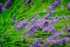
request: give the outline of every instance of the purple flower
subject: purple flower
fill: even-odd
[[[53,6],[49,6],[50,12],[50,14],[54,13],[54,7]]]
[[[30,47],[42,47],[42,45],[40,44],[35,44]]]
[[[59,6],[60,2],[60,0],[55,0],[55,4],[54,2],[50,7],[49,5],[50,13],[50,14],[54,13],[54,9],[58,6]]]
[[[47,25],[51,25],[51,20],[46,20],[44,23],[44,27],[49,26]]]
[[[51,24],[55,24],[63,18],[61,17],[57,18],[59,19],[54,18],[51,20]]]
[[[2,10],[2,12],[5,12],[6,10],[7,9],[3,7]]]
[[[67,32],[70,32],[70,28],[69,29],[68,27]]]
[[[56,32],[53,36],[56,38],[58,38],[62,36],[62,33],[60,32]]]
[[[62,44],[62,40],[61,39],[57,39],[59,40],[56,40],[56,44]]]
[[[62,40],[60,39],[58,40],[52,40],[49,42],[51,46],[58,45],[62,44]]]
[[[51,27],[49,30],[49,32],[54,33],[52,32],[56,31],[55,27]]]
[[[47,32],[46,31],[50,33],[53,33],[55,30],[56,29],[52,26],[50,25],[45,27],[44,26],[43,31]]]
[[[38,15],[31,20],[31,25],[37,23],[37,22],[39,15]]]
[[[5,5],[4,7],[6,8],[10,8],[12,4],[12,0],[8,0]]]
[[[56,40],[52,41],[53,44],[56,44],[54,45],[59,44],[57,45],[61,44],[64,44],[68,42],[69,38],[65,37],[64,39],[60,39]],[[54,43],[53,43],[54,41],[56,42]]]
[[[52,36],[48,36],[47,39],[51,40],[55,37]]]
[[[56,0],[54,5],[55,7],[59,6],[60,2],[60,0]]]
[[[49,27],[44,27],[43,30],[44,32],[48,32],[49,31]]]
[[[57,20],[55,16],[53,19],[52,17],[51,23],[52,25],[57,23]]]
[[[54,7],[53,6],[49,6],[50,11],[53,11],[54,9]]]
[[[42,27],[49,26],[47,25],[51,24],[51,20],[46,19],[44,18],[46,17],[42,18],[40,23],[44,26]]]
[[[25,38],[27,39],[32,37],[36,35],[35,34],[34,32],[29,32],[28,36]]]
[[[43,47],[46,47],[48,44],[48,42],[44,42]]]
[[[0,13],[2,13],[2,3],[0,3]]]
[[[37,27],[39,26],[33,25],[30,27],[30,31],[35,32],[39,30],[41,28]]]
[[[42,38],[37,38],[39,39],[34,42],[33,43],[31,46],[32,47],[41,47],[40,40],[41,42]]]
[[[53,11],[58,5],[59,7],[60,1],[60,0],[55,0],[55,2],[49,7],[50,11]]]
[[[42,28],[43,27],[48,25],[48,21],[46,19],[42,18],[40,23],[42,24]]]
[[[68,34],[64,36],[69,37],[70,37],[70,34]]]
[[[55,45],[56,40],[55,42],[55,40],[50,40],[49,43],[51,45]]]
[[[20,30],[28,24],[28,21],[27,20],[24,20],[20,21],[17,25],[17,29]]]
[[[35,47],[41,47],[41,44],[36,44]]]
[[[68,9],[70,12],[70,1],[68,4]]]
[[[40,28],[41,30],[43,27],[44,21],[39,19],[38,21],[37,19],[37,23],[36,26]]]
[[[41,43],[39,42],[43,39],[42,38],[38,38],[38,41],[37,39],[35,43]]]
[[[68,39],[70,38],[66,37],[62,40],[64,45],[66,43],[70,40]]]
[[[50,17],[52,13],[48,13],[44,18],[46,19],[50,18]]]

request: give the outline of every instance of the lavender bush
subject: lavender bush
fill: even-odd
[[[4,2],[0,3],[0,47],[70,47],[70,11],[69,13],[70,7],[70,3],[69,3],[70,1],[68,0],[69,1],[65,0],[67,1],[63,0],[7,0],[5,3],[2,3]],[[61,9],[61,6],[65,6],[63,7],[62,8],[64,9]]]

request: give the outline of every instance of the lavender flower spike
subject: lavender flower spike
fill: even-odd
[[[53,6],[49,6],[50,12],[50,13],[54,13],[54,7]]]
[[[55,16],[51,21],[51,24],[56,24],[57,22],[57,20]]]
[[[58,19],[54,18],[51,20],[51,24],[54,24],[58,22],[62,19],[61,15]]]
[[[70,34],[70,28],[69,28],[67,30]]]
[[[2,13],[2,4],[0,2],[0,13]]]
[[[41,47],[40,44],[40,40],[41,42],[42,38],[37,38],[39,39],[34,42],[33,43],[30,47]]]
[[[20,21],[17,25],[17,29],[20,30],[28,24],[28,20],[24,20]]]
[[[38,19],[37,22],[36,26],[40,28],[41,30],[43,28],[43,24],[42,20]]]
[[[53,40],[54,37],[52,36],[48,36],[47,39],[52,40]]]
[[[58,38],[62,36],[62,33],[60,32],[56,32],[53,36],[56,38]]]
[[[12,0],[8,0],[4,7],[5,9],[6,7],[6,9],[11,7],[12,3]]]
[[[53,33],[56,29],[52,26],[48,26],[47,28],[47,26],[43,28],[43,31],[47,32],[46,31],[50,33]]]
[[[50,27],[50,28],[48,32],[52,33],[56,31],[55,27],[54,26]]]
[[[49,27],[44,27],[43,30],[44,32],[48,32],[49,31]]]
[[[35,34],[34,32],[30,32],[26,38],[25,37],[26,40],[36,35]]]
[[[70,12],[70,1],[68,4],[68,9]]]
[[[52,14],[53,13],[49,13],[43,18],[47,19],[50,18],[50,17]]]
[[[39,15],[35,15],[37,16],[35,17],[31,20],[31,25],[36,23],[39,17]]]
[[[35,32],[37,32],[40,28],[38,26],[34,25],[33,24],[30,28],[30,31]]]
[[[51,46],[62,44],[62,40],[60,39],[58,40],[51,40],[50,45],[53,45]]]
[[[6,10],[6,8],[4,6],[2,9],[2,12],[5,12]]]
[[[60,0],[56,0],[54,6],[55,7],[59,6],[60,2]]]
[[[50,11],[55,9],[53,7],[53,6],[49,6]]]
[[[48,42],[45,42],[43,45],[43,47],[46,47],[48,44]]]
[[[70,40],[68,39],[70,38],[66,37],[62,40],[64,45],[66,43]]]

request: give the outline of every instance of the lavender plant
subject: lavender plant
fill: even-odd
[[[2,5],[0,2],[0,46],[3,47],[70,47],[70,31],[69,24],[70,26],[70,21],[69,17],[67,17],[69,13],[70,16],[69,7],[69,2],[66,1],[65,5],[64,2],[66,0],[19,0],[21,1],[17,0],[15,0],[13,3],[13,0],[6,0],[8,1],[4,4]],[[61,9],[61,6],[63,5],[65,6],[64,9]],[[46,12],[42,13],[43,8],[44,10],[45,8]],[[54,15],[58,14],[58,17]],[[35,16],[32,18],[31,18],[34,14]],[[65,18],[64,16],[63,14],[65,14]],[[12,14],[16,13],[15,14],[15,15]],[[63,27],[64,29],[64,30],[62,29]],[[49,5],[49,9],[48,7]],[[68,12],[67,10],[68,8]],[[36,15],[37,14],[39,15]],[[64,28],[65,27],[67,28]],[[19,32],[16,32],[17,31]]]

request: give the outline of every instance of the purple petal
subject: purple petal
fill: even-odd
[[[24,20],[20,21],[17,25],[17,29],[20,30],[28,24],[28,21],[27,20]]]
[[[55,7],[59,6],[60,2],[60,0],[56,0],[54,5]]]
[[[39,27],[35,25],[33,25],[30,27],[30,31],[35,32],[37,32],[39,29]]]
[[[0,3],[0,13],[2,13],[2,3]]]
[[[53,36],[57,38],[61,37],[62,36],[62,32],[56,32]]]
[[[70,1],[68,4],[68,9],[70,12]]]
[[[67,43],[69,40],[68,36],[67,38],[66,36],[63,40],[63,44]]]
[[[10,8],[12,4],[12,0],[8,0],[4,6],[4,8]]]

